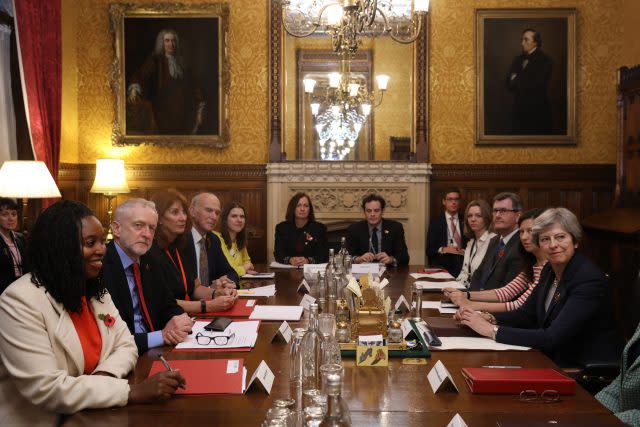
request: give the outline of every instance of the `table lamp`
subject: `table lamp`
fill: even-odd
[[[113,209],[113,199],[119,194],[124,194],[130,192],[125,175],[124,161],[120,159],[97,159],[96,164],[96,173],[94,182],[90,192],[103,194],[107,198],[108,206],[108,222],[109,224],[106,238],[107,242],[111,241],[113,238],[111,226]]]
[[[24,232],[28,232],[28,199],[39,198],[60,198],[61,194],[49,170],[43,161],[5,161],[0,169],[0,196],[13,198],[22,199],[22,224]]]

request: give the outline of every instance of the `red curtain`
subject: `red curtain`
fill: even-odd
[[[61,116],[62,56],[61,51],[61,0],[17,0],[15,4],[15,17],[19,43],[30,132],[35,158],[45,163],[56,181],[59,167]],[[50,203],[43,201],[44,207]]]

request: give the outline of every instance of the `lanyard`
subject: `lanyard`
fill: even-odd
[[[190,298],[188,293],[188,289],[186,277],[181,258],[179,253],[176,248],[175,252],[178,260],[178,261],[180,268],[179,272],[180,271],[182,275],[182,279],[185,291],[185,300],[190,302]],[[169,258],[172,262],[177,271],[178,270],[178,266],[172,256],[168,249],[165,250],[165,251]]]

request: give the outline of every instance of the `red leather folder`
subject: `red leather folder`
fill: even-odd
[[[256,304],[256,299],[237,299],[233,306],[229,310],[218,312],[214,312],[200,313],[194,315],[199,318],[224,317],[249,317],[253,311]]]
[[[462,373],[469,388],[472,393],[485,394],[518,394],[525,390],[534,390],[539,393],[541,393],[546,390],[554,390],[562,394],[575,394],[575,380],[565,376],[556,370],[547,368],[463,368]]]
[[[243,359],[207,359],[205,360],[172,360],[168,361],[173,370],[179,370],[186,381],[186,389],[178,388],[176,394],[243,394]],[[160,361],[154,361],[150,371],[149,376],[167,370]],[[230,361],[238,361],[237,368],[234,373],[227,373],[227,366]]]

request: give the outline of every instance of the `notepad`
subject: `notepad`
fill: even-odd
[[[219,312],[215,312],[199,313],[195,314],[196,317],[202,317],[206,318],[211,317],[249,317],[253,310],[255,305],[256,301],[255,299],[238,299],[234,304],[234,306],[228,310]]]
[[[206,321],[196,321],[192,328],[192,333],[186,337],[184,341],[176,345],[177,350],[195,349],[204,350],[217,349],[230,351],[242,348],[254,348],[258,334],[259,321],[239,321],[230,323],[228,327],[223,331],[208,331],[203,328],[210,322]],[[219,345],[212,341],[206,345],[198,344],[196,337],[199,333],[210,337],[235,335],[224,345]]]
[[[439,292],[443,291],[446,288],[452,288],[460,290],[466,290],[466,287],[461,283],[454,280],[453,281],[439,282],[417,281],[415,283],[416,286],[424,291]]]
[[[445,271],[437,271],[439,272],[417,273],[412,273],[409,275],[415,279],[427,278],[432,279],[440,279],[451,280],[455,279],[452,275]]]
[[[300,306],[265,305],[257,305],[249,318],[256,320],[299,321],[302,315],[304,308]]]
[[[203,360],[170,360],[169,363],[174,370],[179,370],[181,374],[185,379],[186,383],[185,389],[178,388],[175,393],[188,395],[199,394],[243,394],[246,388],[246,370],[243,359],[205,359]],[[154,361],[149,372],[149,376],[166,370],[161,361]]]
[[[276,285],[274,284],[264,286],[252,288],[240,289],[237,292],[239,297],[270,297],[276,295]]]
[[[246,274],[242,276],[241,275],[241,279],[272,279],[276,276],[274,272],[268,272],[270,273],[266,273]]]

